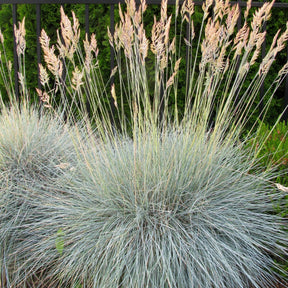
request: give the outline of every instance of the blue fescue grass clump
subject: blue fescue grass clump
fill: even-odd
[[[59,254],[60,261],[54,263],[49,280],[67,283],[62,287],[72,287],[78,283],[86,287],[243,287],[269,287],[274,276],[270,269],[276,266],[271,257],[285,254],[283,244],[287,243],[287,234],[283,233],[281,217],[273,214],[273,202],[280,200],[283,195],[268,181],[270,176],[260,172],[255,176],[249,174],[251,167],[250,161],[240,148],[223,142],[217,142],[213,134],[199,133],[199,131],[172,131],[159,134],[151,133],[139,135],[136,140],[123,139],[81,151],[82,156],[78,158],[78,172],[62,183],[61,187],[52,184],[47,188],[36,184],[32,189],[36,195],[41,194],[42,198],[37,203],[44,210],[53,210],[53,217],[31,223],[30,231],[41,230],[50,237],[44,238],[33,245],[34,251],[26,263],[34,263],[43,254],[50,253],[55,245],[55,227],[61,228],[61,250]]]
[[[0,120],[1,127],[0,134],[1,147],[0,148],[0,164],[1,171],[8,174],[16,181],[21,181],[23,176],[27,179],[35,176],[40,177],[44,177],[48,175],[58,177],[61,166],[69,161],[68,157],[72,158],[71,152],[73,145],[72,139],[68,134],[73,131],[67,126],[63,125],[60,118],[58,119],[52,115],[46,114],[41,115],[37,109],[24,106],[20,108],[12,105],[11,109],[5,108],[1,111]]]
[[[285,187],[273,182],[277,175],[257,161],[258,148],[246,149],[246,143],[252,132],[244,139],[243,132],[250,120],[259,90],[272,64],[288,39],[288,28],[282,33],[278,32],[247,88],[244,84],[251,67],[257,62],[266,33],[262,32],[264,23],[270,18],[273,1],[265,3],[249,18],[250,0],[242,19],[243,26],[235,32],[241,12],[239,6],[231,6],[228,1],[205,1],[199,35],[195,36],[193,17],[194,5],[190,0],[175,3],[175,21],[191,28],[185,39],[179,39],[176,24],[175,33],[171,33],[173,16],[167,15],[168,0],[162,0],[160,17],[156,17],[148,40],[142,16],[146,9],[145,0],[138,5],[132,0],[126,0],[127,12],[119,8],[119,23],[115,25],[114,35],[108,30],[109,41],[114,50],[117,64],[108,82],[114,77],[115,83],[107,86],[101,75],[96,37],[92,34],[81,45],[79,23],[73,12],[73,24],[61,8],[61,34],[57,33],[57,48],[50,44],[50,38],[43,29],[40,39],[46,65],[39,66],[42,89],[36,89],[43,107],[51,111],[39,118],[35,111],[26,107],[19,110],[14,102],[11,109],[2,109],[0,120],[0,183],[1,287],[15,287],[158,288],[251,288],[275,287],[279,275],[283,272],[273,260],[287,257],[288,238],[284,220],[275,212],[283,203]],[[179,73],[184,63],[187,71],[184,113],[178,112]],[[24,20],[15,29],[19,62],[24,61],[25,31]],[[274,93],[287,74],[288,64],[286,62],[269,89],[271,96],[261,116],[265,116]],[[28,99],[23,68],[19,73],[21,90]],[[152,82],[146,66],[152,64],[150,57],[155,56]],[[51,115],[53,110],[65,116],[66,124]],[[185,62],[181,54],[182,49],[187,51]],[[14,89],[8,89],[12,103]],[[77,122],[81,117],[84,129],[80,128]]]
[[[24,250],[25,242],[32,244],[45,235],[38,236],[37,231],[32,231],[27,233],[26,229],[31,223],[46,219],[48,215],[37,206],[37,196],[30,193],[28,188],[33,186],[36,181],[45,183],[54,182],[65,173],[66,170],[72,167],[75,155],[73,157],[74,145],[72,137],[73,129],[62,123],[60,119],[46,113],[40,116],[38,109],[32,108],[25,105],[20,106],[14,105],[10,108],[2,107],[0,118],[0,221],[1,264],[2,285],[13,286],[14,281],[18,282],[29,274],[36,272],[34,271],[28,271],[23,263],[26,261],[26,253],[32,252]],[[21,254],[17,252],[17,249],[21,250]],[[34,268],[39,272],[39,267]]]

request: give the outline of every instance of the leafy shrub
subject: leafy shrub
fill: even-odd
[[[288,186],[288,178],[287,174],[288,162],[288,136],[287,138],[288,129],[287,125],[284,121],[279,123],[274,127],[265,123],[261,123],[259,130],[258,128],[256,139],[253,139],[253,144],[257,146],[261,145],[258,155],[257,155],[261,162],[263,166],[271,166],[275,169],[277,169],[279,175],[281,175],[276,181],[284,185]]]

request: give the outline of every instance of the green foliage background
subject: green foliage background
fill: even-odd
[[[89,31],[96,34],[99,48],[99,61],[104,80],[108,81],[110,73],[110,48],[107,33],[107,28],[110,24],[110,5],[97,4],[88,6],[90,15],[89,22]],[[32,98],[37,98],[34,87],[37,87],[37,79],[36,30],[36,5],[21,4],[17,6],[18,18],[20,21],[25,15],[26,37],[27,42],[26,59],[26,69],[27,85]],[[54,4],[43,4],[41,7],[41,25],[51,38],[51,44],[55,44],[57,37],[56,30],[59,29],[60,15],[60,5]],[[9,59],[13,60],[13,40],[12,5],[8,4],[4,4],[0,6],[0,27],[5,39],[5,46]],[[272,14],[272,18],[267,24],[267,45],[266,50],[268,50],[274,36],[278,29],[284,30],[288,16],[288,9],[273,8]],[[278,91],[277,91],[266,119],[267,123],[272,124],[283,110],[284,104],[285,85],[283,83]],[[178,94],[179,104],[178,109],[182,110],[185,104],[184,98],[185,92],[185,79],[186,75],[185,66],[185,46],[183,42],[182,56],[183,58],[180,66],[179,79],[179,89]],[[85,37],[85,4],[65,4],[64,9],[67,15],[71,16],[70,10],[73,10],[79,20],[82,34],[81,39]],[[287,61],[287,49],[283,50],[278,57],[277,61],[272,68],[264,84],[264,91],[266,91],[276,76],[280,66]],[[153,22],[153,15],[160,15],[160,9],[159,5],[148,5],[148,9],[145,13],[144,18],[147,35],[149,38]],[[195,26],[196,35],[195,44],[198,40],[198,34],[202,17],[201,7],[196,7],[193,18]],[[146,67],[151,76],[151,81],[153,81],[153,59],[151,59],[151,67]],[[115,23],[117,22],[118,16],[118,6],[115,4]],[[246,85],[248,86],[253,76],[252,74],[247,77]],[[257,111],[250,121],[254,122],[258,115],[258,107]],[[174,5],[169,8],[169,14],[174,14]],[[179,33],[181,23],[177,23],[176,27]],[[0,81],[0,88],[3,96],[4,89]],[[175,101],[171,98],[171,111]],[[252,8],[250,12],[251,17],[256,8]],[[171,37],[174,36],[174,29],[171,29]],[[276,1],[286,3],[286,0],[278,0]],[[260,97],[256,102],[255,107],[259,103]],[[185,24],[183,27],[183,33],[185,33]],[[242,9],[242,14],[244,13],[244,9]],[[268,99],[268,95],[264,101]]]

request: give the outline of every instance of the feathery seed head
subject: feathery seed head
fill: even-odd
[[[124,21],[119,24],[119,25],[115,27],[114,39],[115,43],[119,43],[124,50],[125,55],[128,59],[132,57],[132,49],[134,41],[134,29],[130,16],[127,14],[125,14]]]
[[[115,77],[115,75],[118,70],[118,66],[115,66],[112,70],[110,76],[111,79],[114,75]]]
[[[278,51],[280,51],[284,49],[285,45],[288,40],[288,23],[287,21],[286,28],[286,29],[284,33],[282,33],[282,34],[277,41],[277,47]]]
[[[49,49],[50,45],[50,39],[45,30],[43,29],[42,28],[40,37],[39,39],[41,46],[44,51],[47,49]]]
[[[18,22],[19,29],[15,24],[14,27],[14,31],[16,42],[17,56],[24,55],[26,47],[26,42],[25,37],[26,33],[25,26],[25,16],[22,21],[23,22]]]
[[[288,61],[281,69],[278,73],[278,80],[280,80],[283,76],[285,77],[288,73]]]
[[[74,12],[72,10],[73,23],[73,27],[68,17],[65,13],[63,7],[61,6],[60,10],[61,16],[61,20],[60,24],[61,28],[61,32],[60,34],[58,30],[57,32],[57,39],[58,47],[60,54],[61,57],[68,57],[68,59],[72,61],[73,57],[78,45],[80,36],[79,23],[78,19],[76,17]]]
[[[167,8],[168,0],[162,0],[161,3],[161,20],[159,20],[163,22],[163,23],[167,21]]]
[[[249,28],[247,23],[245,23],[242,27],[237,33],[234,39],[234,45],[236,45],[240,42],[244,43],[242,44],[245,45],[246,45],[248,38],[250,30],[250,28]]]
[[[174,37],[169,47],[169,52],[172,52],[170,53],[175,54],[176,52],[176,48],[175,44],[176,38]]]
[[[138,27],[138,31],[137,37],[139,41],[139,50],[141,57],[142,64],[144,64],[145,60],[146,56],[147,58],[149,47],[149,41],[146,36],[145,33],[146,33],[144,28],[143,23]]]
[[[240,10],[239,5],[234,5],[230,10],[229,8],[229,13],[227,13],[226,26],[228,30],[228,35],[230,36],[234,33],[235,27],[237,24],[238,19],[240,16]]]
[[[277,33],[276,33],[274,37],[271,45],[269,50],[260,64],[260,67],[258,73],[259,77],[262,74],[267,74],[271,66],[275,60],[278,53],[282,50],[283,50],[288,39],[288,29],[279,37],[280,32],[280,28]]]
[[[79,25],[80,27],[79,21],[74,12],[75,11],[72,11],[73,23],[73,35],[72,42],[74,46],[77,46],[79,42],[80,36],[80,32]]]
[[[250,64],[251,66],[254,65],[260,53],[261,47],[262,49],[262,44],[263,44],[266,38],[266,31],[262,32],[264,33],[258,33],[257,35],[256,48],[250,61]]]
[[[96,64],[95,62],[96,66],[98,63],[97,56],[98,58],[99,49],[98,49],[96,37],[94,33],[92,33],[90,38],[90,42],[89,42],[87,33],[85,36],[85,40],[83,40],[85,55],[85,68],[88,73],[90,73],[93,63],[93,59],[96,59]]]
[[[24,73],[18,72],[18,79],[20,86],[21,87],[25,87],[25,78],[23,74]]]
[[[209,10],[210,8],[213,4],[214,0],[207,0],[203,2],[202,9],[204,13],[203,20],[205,20],[209,15]]]
[[[50,39],[44,29],[42,29],[40,38],[40,42],[42,49],[44,53],[44,59],[46,63],[48,69],[57,79],[61,78],[63,71],[63,65],[59,58],[60,57],[56,57],[54,45],[53,47],[52,45],[50,49]],[[65,47],[62,45],[61,43],[61,47]]]
[[[247,3],[246,9],[244,15],[245,23],[247,20],[247,18],[249,14],[249,12],[251,8],[252,0],[248,0]]]
[[[168,80],[166,84],[166,89],[167,89],[171,86],[173,85],[175,78],[179,70],[180,62],[181,62],[181,58],[179,58],[176,62],[174,67],[174,71],[173,73]]]
[[[124,17],[121,5],[122,4],[118,3],[118,7],[120,19],[123,24],[124,21]]]
[[[234,46],[233,50],[235,50],[235,54],[234,55],[233,60],[238,56],[242,54],[242,52],[243,48],[247,46],[248,38],[249,38],[250,30],[247,24],[248,23],[245,23],[242,28],[238,31],[234,40]]]
[[[168,20],[163,22],[161,18],[160,21],[157,21],[155,15],[154,17],[154,22],[152,30],[151,43],[151,50],[156,56],[158,63],[160,63],[160,69],[163,70],[167,67],[167,51],[169,51],[169,34],[171,22],[171,15],[168,19]]]
[[[63,65],[60,59],[55,54],[55,50],[54,46],[53,46],[45,51],[44,52],[44,59],[49,70],[55,76],[59,79],[61,78],[63,71]]]
[[[40,81],[41,85],[44,86],[49,83],[49,76],[47,71],[45,67],[40,63],[39,62]]]
[[[68,49],[69,46],[73,37],[73,32],[71,22],[68,17],[65,13],[63,7],[63,6],[60,7],[61,19],[60,25],[61,27],[61,36],[62,38],[61,40],[59,36],[58,38],[58,42],[62,42],[62,40],[63,38],[64,43],[63,43],[66,48]]]
[[[114,38],[111,32],[109,27],[107,27],[107,32],[110,46],[114,47]]]
[[[218,17],[220,21],[222,20],[224,15],[223,13],[224,9],[224,5],[223,0],[215,0],[215,4],[213,8],[214,20],[218,20]]]
[[[78,67],[77,68],[77,65],[72,73],[72,88],[77,91],[79,91],[80,87],[84,84],[83,79],[84,73],[83,69],[81,72]]]
[[[94,53],[96,58],[98,57],[99,50],[97,44],[96,36],[93,32],[91,35],[90,43],[91,49]]]
[[[251,22],[252,31],[256,31],[254,32],[257,33],[264,22],[270,19],[271,15],[271,10],[275,2],[275,0],[274,0],[270,2],[265,2],[261,8],[259,9],[254,13],[252,23]]]
[[[245,75],[249,70],[251,66],[249,62],[247,61],[245,64],[241,65],[240,69],[239,70],[239,74],[241,75]]]
[[[37,88],[36,87],[36,91],[39,97],[40,101],[44,103],[44,107],[51,108],[53,107],[50,104],[50,97],[46,91],[43,92],[43,91]]]
[[[127,9],[127,13],[129,17],[133,18],[135,14],[136,10],[136,4],[135,0],[125,0],[126,5]]]
[[[191,0],[185,0],[182,5],[181,12],[182,17],[186,17],[184,15],[187,13],[189,16],[191,20],[191,17],[194,13],[194,2]]]

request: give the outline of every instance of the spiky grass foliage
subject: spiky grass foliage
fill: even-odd
[[[127,12],[119,8],[120,22],[116,25],[114,36],[109,32],[109,39],[115,50],[117,66],[119,81],[112,85],[110,100],[97,62],[98,49],[95,35],[85,39],[83,54],[79,40],[79,22],[73,13],[73,25],[61,8],[61,31],[58,35],[57,49],[51,45],[49,36],[43,30],[40,39],[47,68],[40,66],[42,89],[37,91],[44,105],[50,108],[57,102],[55,96],[60,91],[61,108],[70,123],[80,116],[84,117],[88,128],[95,127],[99,137],[92,137],[86,142],[75,136],[75,171],[69,170],[55,181],[37,181],[16,183],[15,191],[26,191],[30,198],[23,210],[28,215],[27,222],[9,223],[13,253],[8,256],[7,264],[17,260],[10,270],[18,275],[13,280],[16,287],[26,285],[33,275],[37,286],[84,287],[191,287],[223,288],[272,287],[277,276],[271,269],[277,269],[272,256],[285,256],[288,238],[281,219],[273,212],[273,205],[281,205],[281,191],[277,190],[265,168],[256,166],[253,153],[242,148],[240,137],[244,127],[253,111],[257,94],[278,52],[282,50],[288,37],[288,29],[281,34],[277,33],[269,50],[248,87],[244,89],[245,79],[258,58],[265,35],[261,28],[270,15],[273,2],[265,3],[253,16],[252,22],[248,23],[251,1],[248,1],[241,29],[237,33],[235,29],[240,12],[239,6],[230,7],[229,1],[206,1],[203,6],[203,19],[199,33],[199,37],[195,38],[193,19],[194,5],[192,1],[186,0],[180,8],[176,0],[175,18],[180,17],[181,27],[187,22],[189,27],[186,39],[170,38],[172,17],[167,15],[167,0],[162,2],[160,19],[155,18],[150,40],[146,36],[142,15],[147,7],[144,0],[138,5],[132,0],[126,0]],[[182,116],[178,111],[178,73],[183,61],[178,49],[183,41],[187,45],[185,109]],[[147,56],[152,53],[155,57],[155,71],[153,84],[149,83],[147,72]],[[287,73],[287,62],[270,88],[273,94]],[[172,113],[169,104],[172,96],[175,103]],[[41,171],[42,160],[32,170]],[[54,76],[55,86],[50,84],[49,74]],[[3,202],[2,216],[6,213]],[[208,16],[213,8],[213,17]]]
[[[80,283],[84,287],[226,287],[274,287],[272,283],[275,277],[269,268],[275,267],[272,256],[285,254],[283,244],[287,244],[287,234],[283,232],[281,218],[273,214],[273,200],[279,200],[283,196],[269,181],[269,175],[259,172],[257,176],[249,174],[251,167],[250,160],[240,147],[228,145],[224,142],[216,141],[213,132],[209,134],[183,130],[157,134],[151,133],[139,135],[138,140],[125,139],[85,150],[79,160],[79,170],[69,182],[64,182],[62,187],[55,185],[33,187],[33,194],[43,196],[37,203],[44,210],[51,210],[52,218],[31,224],[31,231],[42,230],[48,237],[34,244],[31,259],[27,259],[27,263],[33,263],[43,254],[49,253],[55,246],[55,227],[61,227],[63,244],[60,259],[53,267],[54,280],[61,280],[67,288]]]
[[[30,273],[23,264],[26,258],[25,253],[29,253],[32,251],[25,251],[23,257],[14,251],[21,250],[26,240],[31,244],[38,239],[39,235],[33,230],[33,239],[25,231],[24,227],[29,226],[31,222],[36,222],[47,218],[48,215],[42,212],[34,201],[34,196],[28,193],[27,187],[33,186],[35,181],[46,182],[56,181],[66,170],[71,168],[76,157],[73,149],[74,143],[71,136],[73,129],[69,129],[60,120],[46,113],[40,116],[38,109],[28,107],[24,105],[20,108],[15,104],[10,108],[2,107],[0,119],[0,205],[1,212],[0,217],[1,268],[2,282],[2,287],[8,287],[13,286],[14,281],[25,278]],[[32,274],[41,270],[41,267],[36,267]]]

